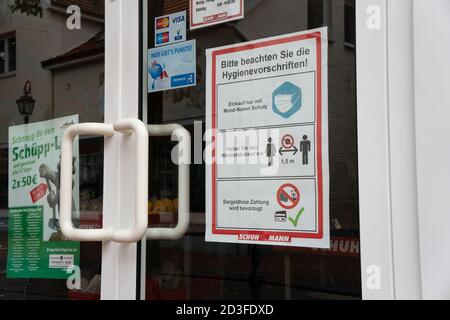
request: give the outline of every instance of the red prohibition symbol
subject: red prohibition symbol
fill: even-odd
[[[298,204],[300,200],[300,193],[298,189],[295,185],[288,183],[289,184],[284,184],[280,186],[277,192],[277,199],[278,203],[282,208],[287,209],[291,209],[295,208]]]
[[[282,146],[287,149],[293,148],[295,141],[292,135],[287,134],[282,137]]]

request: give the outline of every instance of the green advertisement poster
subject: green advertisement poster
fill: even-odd
[[[68,278],[67,268],[79,265],[80,247],[79,242],[66,241],[60,230],[59,223],[59,193],[60,153],[62,137],[66,128],[72,124],[78,123],[78,115],[75,115],[31,124],[9,127],[9,192],[8,239],[7,278],[29,278],[62,279]],[[73,149],[73,196],[72,219],[76,227],[79,220],[79,169],[78,158],[79,152],[78,139],[75,139]]]

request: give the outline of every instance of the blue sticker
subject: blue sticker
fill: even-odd
[[[195,40],[155,48],[148,50],[148,92],[155,92],[196,85],[196,44]]]
[[[171,77],[171,84],[172,88],[178,87],[182,87],[191,85],[195,83],[195,75],[194,73],[191,73],[187,74],[179,75]]]

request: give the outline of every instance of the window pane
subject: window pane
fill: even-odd
[[[355,22],[356,24],[355,15],[355,9],[354,5],[350,5],[348,4],[346,5],[345,6],[345,42],[351,44],[355,44],[356,42],[356,33]]]
[[[8,41],[8,70],[9,72],[16,71],[16,38],[10,38]]]
[[[308,28],[311,29],[323,26],[323,0],[309,0],[308,3]]]
[[[249,245],[240,243],[223,243],[205,242],[206,195],[205,164],[192,164],[190,173],[191,199],[191,221],[188,233],[180,241],[149,241],[147,245],[147,264],[146,298],[151,299],[325,299],[357,299],[361,297],[361,277],[359,247],[358,176],[356,97],[356,61],[355,50],[346,50],[344,44],[344,6],[348,0],[282,0],[245,1],[246,12],[244,19],[196,30],[188,30],[188,39],[196,39],[197,51],[197,86],[161,92],[148,93],[148,124],[179,123],[187,129],[195,141],[200,125],[205,129],[205,98],[206,66],[205,49],[212,48],[305,30],[333,22],[334,45],[329,45],[329,72],[328,76],[329,100],[330,202],[331,250],[317,250],[306,248]],[[170,160],[174,144],[166,137],[151,137],[150,144],[149,222],[151,226],[171,227],[177,223],[178,167]],[[153,6],[148,7],[148,18],[150,22],[156,17],[189,9],[189,0],[152,0]],[[152,38],[155,32],[153,23],[149,23],[147,33]],[[154,42],[149,41],[151,49]]]
[[[61,12],[42,6],[43,18],[17,12],[7,26],[0,22],[0,71],[5,73],[20,70],[20,76],[0,79],[0,107],[8,112],[0,116],[0,300],[100,299],[102,242],[65,242],[60,226],[59,197],[60,151],[60,132],[78,116],[77,122],[104,122],[104,81],[105,77],[104,52],[104,0],[87,1],[81,0],[57,0],[58,4],[64,12],[68,5],[78,5],[83,14],[98,18],[83,25],[83,35],[66,27],[66,19],[61,19]],[[102,227],[103,207],[103,138],[82,136],[75,142],[74,167],[72,174],[72,213],[74,225],[82,229],[97,229]],[[50,150],[44,155],[28,154],[26,159],[18,159],[13,162],[22,170],[9,170],[14,148],[30,150],[32,142],[23,141],[12,143],[14,136],[22,137],[23,131],[27,137],[36,137],[35,143],[49,146]],[[27,120],[20,113],[16,102],[23,94],[25,80],[31,81],[31,94],[36,106]],[[67,282],[68,273],[64,270],[71,262],[80,268],[71,273],[76,282]],[[19,56],[26,58],[26,63],[17,65]],[[13,189],[13,181],[25,181]],[[0,7],[8,0],[0,0]],[[55,120],[70,116],[67,120]]]
[[[5,42],[4,40],[0,40],[0,73],[4,73],[5,71]]]

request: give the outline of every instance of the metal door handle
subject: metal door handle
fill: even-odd
[[[147,201],[148,197],[148,134],[146,126],[139,119],[130,119],[119,120],[116,124],[90,123],[76,124],[72,125],[65,131],[62,142],[61,149],[60,204],[60,225],[62,233],[67,239],[75,241],[106,241],[110,240],[121,243],[131,243],[139,241],[145,235],[148,225]],[[134,228],[117,230],[107,229],[80,229],[74,228],[72,221],[72,151],[74,138],[78,135],[102,135],[106,137],[112,137],[119,132],[129,134],[134,134],[136,141],[136,192],[135,199],[136,203],[135,222]]]
[[[178,190],[178,222],[176,228],[148,228],[146,233],[147,239],[172,240],[180,239],[188,230],[190,222],[190,188],[189,184],[190,178],[189,166],[191,159],[191,140],[189,132],[182,126],[175,124],[169,124],[167,125],[148,125],[147,127],[149,136],[174,136],[179,142],[178,147],[181,147],[182,153],[178,152],[178,173],[179,177]]]

